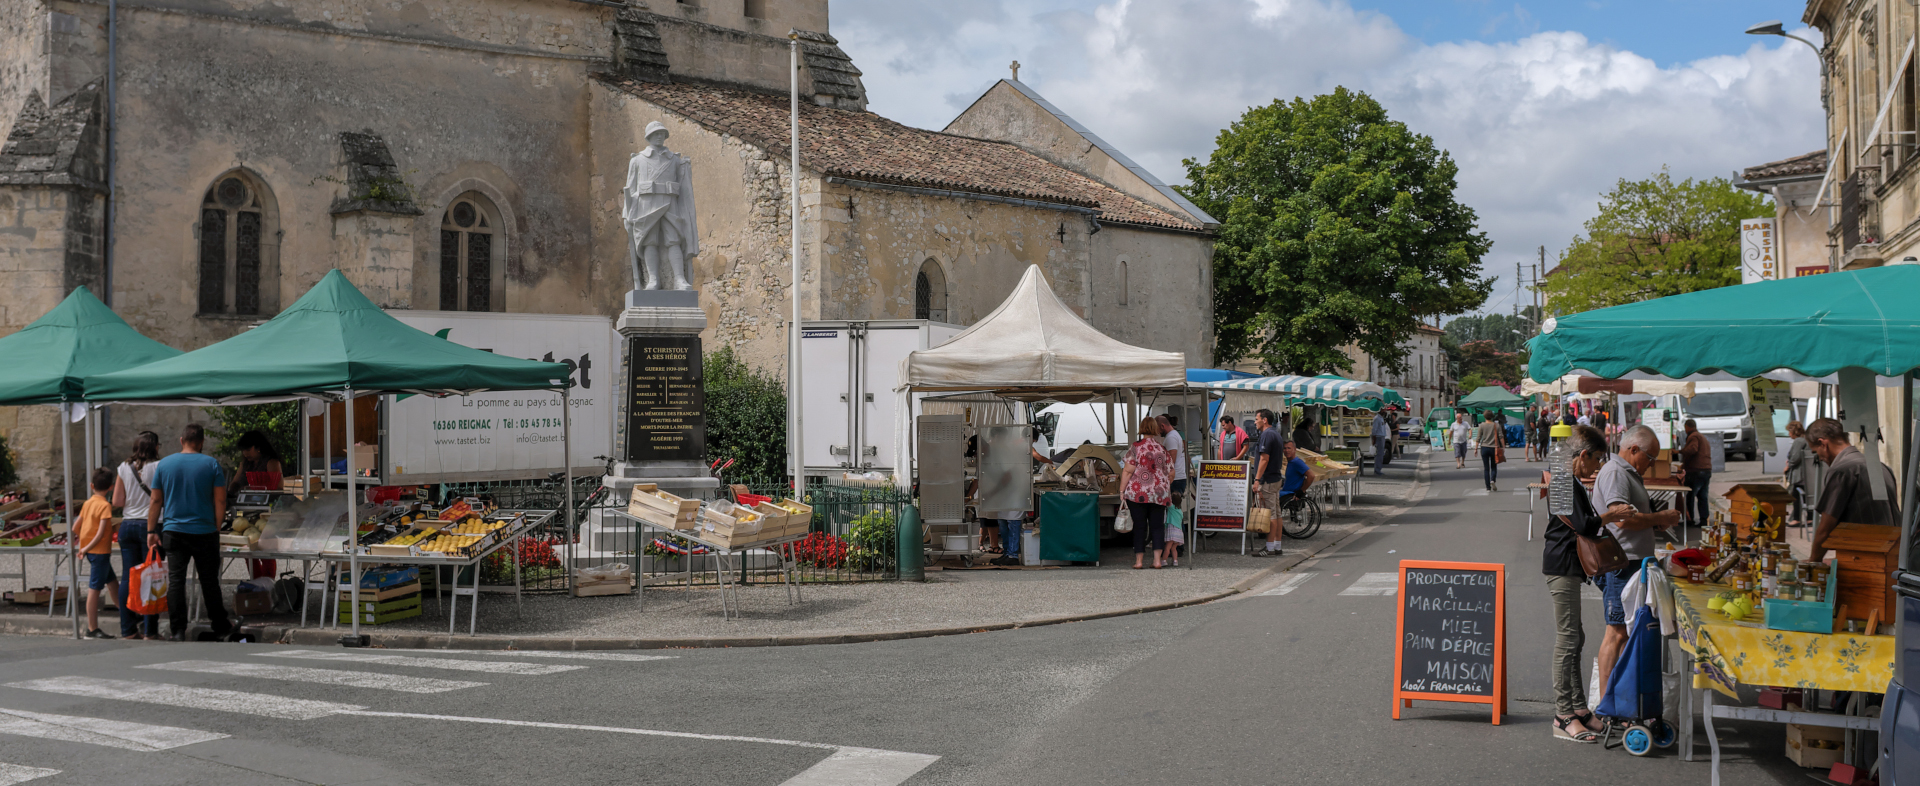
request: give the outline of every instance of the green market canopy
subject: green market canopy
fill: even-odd
[[[1455,406],[1460,409],[1475,411],[1513,407],[1525,407],[1526,399],[1497,386],[1482,386],[1457,402]]]
[[[1529,341],[1529,377],[1546,383],[1578,370],[1611,380],[1639,371],[1677,380],[1704,373],[1725,372],[1737,378],[1751,378],[1782,369],[1810,377],[1824,377],[1850,367],[1869,369],[1881,377],[1897,377],[1920,367],[1920,301],[1912,296],[1920,290],[1920,265],[1896,265],[1717,288],[1581,313],[1546,321],[1542,334]]]
[[[92,375],[133,367],[181,355],[181,351],[144,337],[83,287],[78,287],[54,309],[21,330],[0,339],[0,368],[9,369],[0,379],[0,405],[49,404],[82,400],[85,379]]]
[[[99,401],[176,400],[234,403],[340,390],[456,394],[488,390],[561,389],[571,374],[565,365],[503,356],[457,344],[409,327],[379,309],[335,269],[286,310],[262,325],[205,348],[141,366],[86,378],[86,398]]]

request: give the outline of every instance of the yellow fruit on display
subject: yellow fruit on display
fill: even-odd
[[[1721,611],[1727,605],[1727,600],[1717,596],[1709,599],[1708,604],[1709,609],[1713,611]]]

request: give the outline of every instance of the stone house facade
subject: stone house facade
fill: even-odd
[[[1167,204],[1163,191],[1130,179],[1114,182],[1046,158],[1033,141],[912,129],[868,113],[859,71],[829,33],[826,0],[773,2],[561,0],[121,0],[111,26],[103,0],[16,0],[0,4],[0,273],[0,335],[32,322],[78,285],[87,285],[146,336],[188,351],[227,338],[274,314],[335,268],[387,308],[616,315],[630,284],[618,204],[627,157],[645,145],[642,128],[657,119],[673,131],[669,146],[693,159],[702,248],[693,270],[709,320],[707,347],[734,346],[756,365],[783,374],[792,206],[786,143],[789,29],[800,34],[802,294],[809,319],[884,319],[928,316],[966,324],[990,312],[1029,264],[1041,264],[1057,291],[1117,338],[1207,361],[1211,343],[1207,298],[1211,220]],[[53,408],[0,408],[0,423],[36,491],[53,475]],[[185,408],[115,407],[106,444],[116,456],[139,427],[167,432],[199,413]],[[1106,290],[1122,257],[1128,290]]]

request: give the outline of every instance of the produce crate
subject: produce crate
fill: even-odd
[[[359,585],[363,591],[383,589],[420,581],[420,571],[418,567],[390,567],[365,570]],[[348,588],[353,584],[351,575],[343,571],[338,578],[339,586]]]
[[[1765,628],[1776,630],[1784,630],[1827,634],[1833,632],[1837,589],[1839,576],[1838,571],[1829,571],[1824,602],[1799,601],[1768,598],[1763,600]]]
[[[783,530],[782,537],[804,535],[811,527],[814,511],[812,506],[787,498],[782,498],[782,504],[792,507],[797,508],[802,512],[790,516],[786,526]]]
[[[1826,769],[1839,762],[1844,742],[1844,729],[1788,723],[1786,734],[1786,751],[1788,758],[1804,768]],[[1825,744],[1832,747],[1818,747]]]
[[[423,588],[423,582],[416,581],[411,583],[380,589],[363,589],[359,594],[361,602],[373,601],[378,602],[419,593]],[[348,588],[339,591],[339,599],[344,603],[353,603],[352,590]]]
[[[701,537],[723,545],[727,548],[736,548],[767,539],[764,529],[766,524],[765,516],[757,516],[751,520],[742,521],[740,517],[719,513],[710,508],[701,508],[698,525]]]
[[[359,612],[359,622],[363,625],[380,625],[420,616],[424,610],[417,600],[411,607],[385,612]],[[353,615],[341,611],[337,616],[337,621],[343,624],[353,623]]]
[[[680,498],[670,493],[659,491],[656,484],[638,484],[633,487],[628,510],[630,515],[656,525],[677,530],[691,530],[697,528],[701,507],[700,501]]]
[[[377,615],[385,615],[393,612],[416,608],[422,604],[422,599],[419,593],[413,594],[381,601],[369,600],[363,595],[361,601],[357,604],[345,600],[340,604],[341,609],[354,609],[364,614],[369,613]]]
[[[18,538],[0,538],[0,547],[21,547],[38,545],[50,538],[55,534],[50,528],[30,537]]]
[[[634,577],[629,577],[599,581],[591,581],[577,580],[571,593],[575,597],[587,597],[632,594],[634,586]]]
[[[19,591],[12,591],[4,593],[4,599],[11,603],[22,605],[46,605],[50,598],[56,602],[65,600],[67,595],[67,587],[60,587],[57,593],[51,592],[49,588],[43,587]]]

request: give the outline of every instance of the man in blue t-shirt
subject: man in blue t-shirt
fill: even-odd
[[[189,562],[196,567],[213,634],[224,639],[232,629],[221,595],[218,532],[226,513],[225,473],[217,460],[203,453],[205,437],[201,424],[189,424],[180,431],[181,452],[162,459],[156,466],[151,491],[151,509],[159,513],[148,518],[148,547],[165,549],[168,575],[168,608],[171,641],[186,641],[189,608],[185,580]]]

